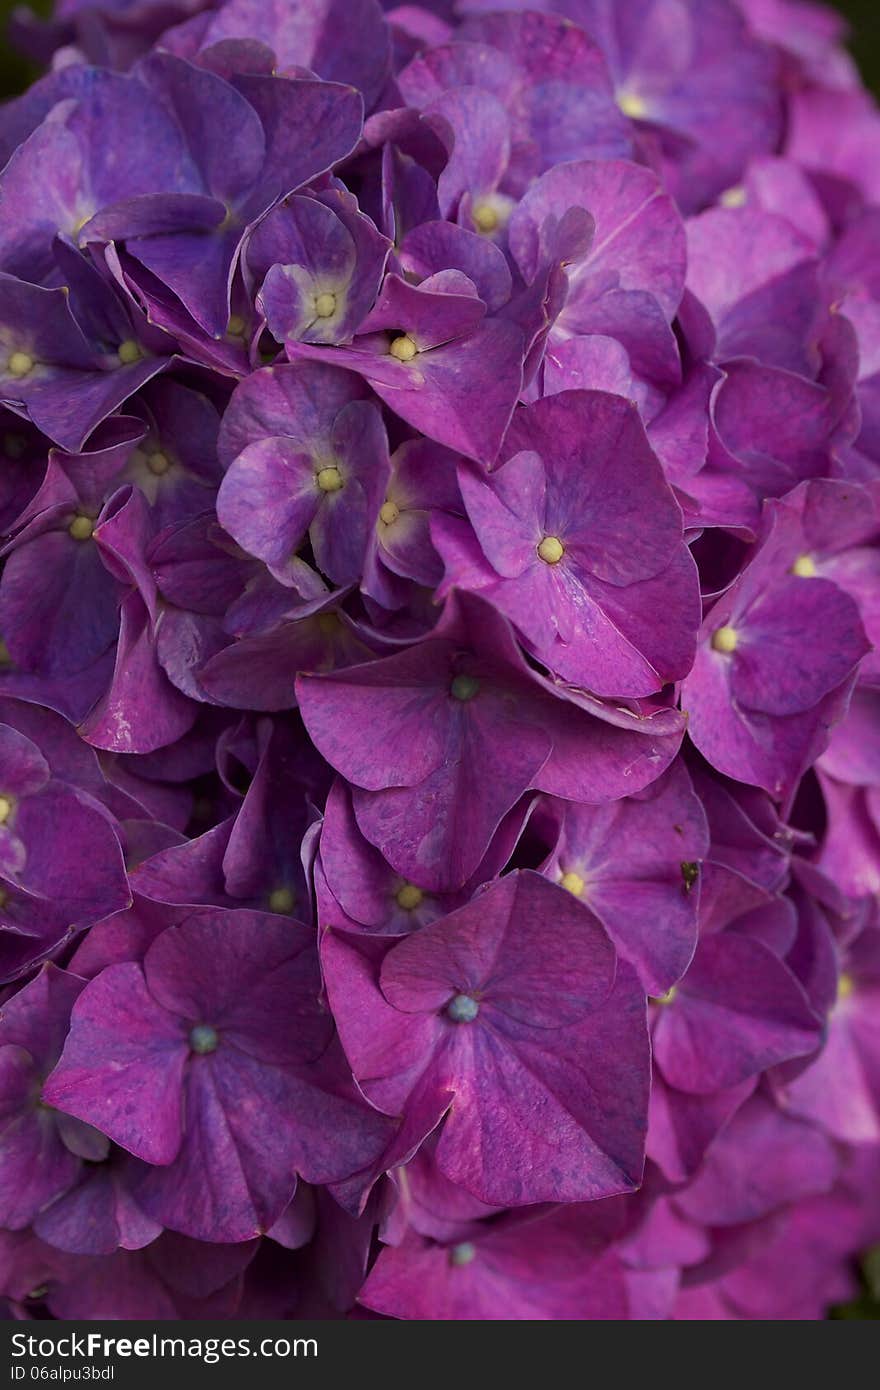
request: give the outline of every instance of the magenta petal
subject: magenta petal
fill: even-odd
[[[568,895],[527,872],[498,882],[470,905],[393,945],[329,933],[324,940],[325,974],[343,1045],[362,1088],[382,1108],[401,1108],[435,1125],[439,1096],[452,1089],[455,1097],[437,1143],[437,1163],[443,1174],[489,1205],[514,1205],[550,1199],[574,1201],[630,1190],[638,1180],[642,1161],[648,1070],[644,997],[632,971],[620,962],[614,987],[608,994],[614,955],[597,922]],[[550,944],[554,930],[560,933],[560,950],[528,960],[534,931]],[[586,1058],[592,1059],[589,1085],[583,1084]]]
[[[647,1047],[643,1040],[644,998],[633,972],[621,963],[615,988],[605,1005],[569,1030],[548,1030],[545,1035],[526,1036],[509,1027],[498,1038],[489,1028],[480,1034],[468,1063],[469,1074],[441,1134],[436,1157],[443,1173],[489,1204],[511,1205],[544,1200],[583,1201],[633,1190],[640,1182],[648,1085]],[[588,1057],[591,1076],[589,1091],[583,1087],[583,1070]]]
[[[705,938],[671,1002],[661,1006],[654,1032],[654,1057],[668,1084],[690,1093],[703,1094],[733,1087],[775,1063],[809,1053],[818,1041],[820,1027],[803,991],[789,970],[763,944],[729,932]]]
[[[486,995],[505,1020],[552,1028],[578,1021],[608,1000],[615,968],[613,947],[596,920],[576,901],[535,874],[510,875],[472,905],[461,908],[395,946],[382,963],[379,985],[387,1001],[406,1014],[443,1006],[455,993]],[[557,957],[550,949],[555,933],[567,946]]]
[[[758,1219],[781,1205],[829,1190],[838,1174],[838,1161],[832,1143],[821,1131],[790,1116],[757,1095],[745,1103],[714,1142],[697,1177],[677,1199],[677,1204],[693,1221],[716,1225],[734,1225]]]
[[[496,457],[522,387],[523,342],[519,330],[498,318],[484,322],[467,336],[424,352],[406,365],[383,353],[354,349],[311,349],[301,343],[290,349],[297,357],[308,356],[362,373],[380,397],[401,418],[439,443],[481,461],[490,462]]]
[[[116,664],[110,688],[81,725],[82,736],[93,746],[119,752],[149,752],[174,742],[191,728],[196,718],[197,707],[171,685],[159,664],[143,603],[139,595],[133,592],[123,601],[119,642],[116,655]]]
[[[280,565],[296,551],[317,512],[321,499],[313,459],[292,440],[277,438],[252,443],[240,454],[225,478],[218,497],[218,516],[225,529],[247,550],[272,565]],[[283,509],[280,513],[277,504],[281,501]]]
[[[127,1149],[154,1163],[171,1164],[180,1146],[182,1135],[181,1089],[187,1056],[186,1034],[180,1022],[153,1001],[138,965],[112,965],[90,984],[73,1015],[71,1032],[60,1061],[47,1082],[43,1092],[46,1102],[92,1124]]]
[[[589,1225],[577,1211],[566,1210],[520,1228],[489,1228],[480,1232],[473,1259],[466,1263],[456,1256],[456,1245],[433,1244],[410,1235],[401,1246],[383,1248],[359,1298],[365,1306],[391,1317],[422,1320],[612,1320],[625,1318],[628,1307],[623,1267],[615,1250],[604,1251],[600,1242],[591,1240]]]
[[[683,767],[679,763],[637,797],[620,800],[604,806],[570,806],[566,809],[560,838],[547,871],[556,879],[573,874],[582,885],[580,897],[603,923],[622,954],[635,966],[649,995],[663,994],[683,975],[696,946],[699,891],[684,875],[708,853],[708,832],[704,814]]]

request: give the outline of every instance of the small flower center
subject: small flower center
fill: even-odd
[[[171,462],[165,453],[159,449],[147,456],[147,466],[150,472],[157,476],[162,476],[168,472],[171,467]]]
[[[659,996],[655,996],[651,998],[651,1002],[661,1006],[669,1005],[674,999],[677,993],[677,989],[674,985],[665,993]]]
[[[31,354],[23,351],[16,351],[11,354],[7,363],[7,369],[10,375],[17,378],[22,378],[28,375],[34,368],[35,360]]]
[[[11,799],[0,794],[0,825],[5,824],[11,814],[13,807],[13,803]]]
[[[423,892],[419,887],[411,883],[406,883],[396,892],[396,902],[403,911],[412,911],[419,907],[423,899]]]
[[[716,630],[713,635],[711,644],[714,650],[727,654],[734,652],[738,644],[738,633],[732,626],[724,625]]]
[[[560,885],[574,896],[578,897],[582,896],[586,886],[584,878],[576,872],[572,871],[565,872],[560,881]]]
[[[94,531],[94,523],[92,519],[84,515],[80,514],[74,517],[70,523],[68,529],[70,535],[74,540],[82,542],[91,538]]]
[[[563,544],[558,537],[548,535],[543,538],[537,548],[538,556],[546,563],[552,565],[559,563],[565,552]]]
[[[399,361],[405,363],[412,361],[417,355],[419,350],[413,339],[408,334],[403,334],[394,339],[391,344],[389,350],[390,355]]]
[[[384,525],[389,526],[393,524],[399,519],[400,513],[399,509],[395,503],[391,501],[386,501],[382,506],[379,513],[380,519]]]
[[[818,572],[815,561],[811,555],[807,554],[802,554],[796,558],[791,567],[791,572],[794,576],[808,579],[816,577]]]
[[[471,1263],[476,1255],[476,1246],[471,1242],[462,1242],[450,1248],[449,1253],[449,1260],[450,1264],[456,1267],[462,1267]]]
[[[316,480],[319,488],[324,492],[333,493],[340,490],[343,486],[342,475],[336,466],[331,465],[321,468],[316,475]]]
[[[842,973],[839,978],[837,992],[837,1003],[841,1002],[849,998],[853,993],[855,986],[852,977],[846,973]]]
[[[447,1005],[446,1012],[449,1019],[456,1023],[469,1023],[474,1021],[479,1012],[479,1003],[469,995],[463,994],[458,994]]]
[[[475,697],[479,690],[480,684],[476,678],[468,675],[458,675],[453,680],[451,686],[451,695],[457,700],[464,702],[469,701]]]
[[[143,355],[140,345],[134,339],[129,339],[122,342],[119,347],[117,353],[120,363],[124,365],[131,365],[139,361]]]
[[[289,887],[275,888],[269,895],[268,902],[269,909],[274,913],[289,915],[293,910],[295,903],[295,895]]]
[[[496,231],[500,223],[500,216],[497,208],[491,203],[487,201],[482,201],[475,204],[472,209],[472,215],[473,221],[478,231],[487,235]]]
[[[324,319],[331,317],[336,312],[337,302],[337,298],[335,294],[328,292],[323,292],[318,295],[315,301],[315,312],[317,317]]]
[[[623,91],[617,94],[617,103],[619,108],[624,114],[632,119],[641,119],[647,114],[647,105],[643,98],[635,93]]]
[[[744,206],[747,201],[747,193],[744,187],[740,185],[734,185],[723,192],[719,198],[719,202],[723,207],[730,208],[738,208]]]
[[[232,314],[229,319],[228,323],[227,332],[228,336],[235,338],[240,338],[244,336],[246,328],[245,320],[242,315]]]
[[[191,1051],[199,1055],[207,1055],[213,1053],[219,1045],[219,1036],[216,1030],[209,1025],[200,1024],[192,1028],[189,1035],[189,1044]]]

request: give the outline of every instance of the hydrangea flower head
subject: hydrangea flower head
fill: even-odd
[[[43,73],[0,107],[0,1304],[12,1320],[813,1320],[859,1293],[858,1261],[880,1238],[880,187],[874,153],[880,121],[831,11],[808,0],[59,0],[43,21],[17,9],[11,35]]]

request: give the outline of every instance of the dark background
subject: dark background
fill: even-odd
[[[865,81],[880,96],[880,5],[877,0],[840,0],[831,6],[846,17],[851,27],[852,33],[850,47],[860,65]]]
[[[880,3],[876,0],[839,0],[832,6],[845,15],[853,29],[851,47],[860,65],[866,81],[880,95]],[[6,20],[17,0],[0,0],[0,96],[25,86],[32,75],[28,68],[11,49],[5,36]],[[46,14],[50,8],[50,0],[30,0],[31,8]]]
[[[880,96],[880,0],[840,0],[832,6],[847,18],[852,30],[850,47],[860,67],[867,84]],[[21,90],[37,73],[14,52],[6,38],[6,21],[18,0],[0,0],[0,98]],[[865,1298],[834,1312],[836,1317],[880,1319],[880,1301],[872,1303],[866,1293]],[[866,1283],[873,1287],[880,1300],[880,1247],[866,1261]],[[51,7],[51,0],[31,0],[31,8],[46,15]]]

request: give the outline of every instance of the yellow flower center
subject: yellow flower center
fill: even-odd
[[[11,814],[13,806],[12,800],[6,796],[0,795],[0,825],[5,824]]]
[[[837,997],[838,1002],[844,1001],[852,995],[855,987],[852,977],[846,973],[842,973],[839,978],[838,982]]]
[[[423,898],[422,890],[412,883],[406,883],[396,892],[396,900],[399,907],[405,911],[412,911],[421,905]]]
[[[118,357],[121,364],[126,365],[131,365],[141,360],[143,354],[140,346],[134,339],[128,339],[121,343],[118,349]]]
[[[295,904],[295,895],[289,887],[280,887],[271,892],[268,899],[268,904],[270,911],[280,914],[291,914]]]
[[[738,633],[732,626],[724,625],[715,631],[712,637],[712,648],[720,653],[730,654],[736,649],[738,642]]]
[[[68,528],[70,536],[77,541],[86,541],[92,537],[94,529],[94,523],[91,518],[81,514],[74,517],[70,523]]]
[[[337,298],[335,294],[328,292],[323,292],[316,297],[315,304],[315,312],[317,317],[326,319],[330,317],[336,312],[337,302]]]
[[[171,466],[171,462],[165,453],[160,450],[151,453],[147,458],[147,466],[151,473],[157,476],[161,476],[167,473]]]
[[[418,354],[419,349],[413,339],[408,335],[404,334],[394,339],[391,344],[389,350],[390,355],[399,361],[405,363],[412,361]]]
[[[617,103],[620,109],[624,114],[632,119],[641,119],[647,114],[647,105],[642,97],[632,92],[619,92],[617,98]]]
[[[192,1028],[189,1035],[189,1048],[198,1055],[208,1055],[216,1051],[220,1040],[217,1031],[209,1025],[200,1024]]]
[[[35,365],[35,359],[29,353],[22,351],[16,351],[11,354],[7,363],[7,369],[10,375],[17,378],[22,378],[28,375],[33,369]]]
[[[565,872],[560,881],[560,885],[574,896],[578,897],[582,896],[586,886],[584,878],[576,872],[572,871]]]
[[[745,189],[740,185],[736,185],[727,189],[720,195],[719,202],[722,206],[729,208],[738,208],[745,205],[747,201],[747,194]]]
[[[467,702],[474,698],[480,689],[479,680],[471,676],[463,674],[455,677],[451,685],[451,695],[458,701]]]
[[[796,558],[791,567],[791,572],[794,576],[808,579],[816,577],[818,571],[816,564],[812,556],[808,554],[802,554]]]
[[[497,208],[489,202],[483,201],[475,204],[472,209],[472,216],[474,224],[479,232],[487,235],[496,231],[500,223],[500,216]]]
[[[399,509],[395,503],[391,501],[386,501],[382,506],[379,513],[380,519],[384,525],[389,526],[393,524],[399,519],[400,513]]]
[[[663,995],[652,997],[652,1002],[661,1006],[665,1006],[671,1003],[674,999],[677,993],[677,987],[673,986]]]
[[[451,1265],[455,1267],[462,1267],[466,1266],[472,1262],[476,1256],[477,1251],[475,1245],[471,1242],[462,1242],[450,1248],[448,1257]]]
[[[546,564],[555,565],[562,559],[565,552],[563,544],[558,537],[548,535],[543,538],[537,548],[538,555]]]
[[[339,469],[332,465],[321,468],[316,475],[316,480],[319,488],[324,492],[331,493],[338,491],[343,487],[343,479]]]

